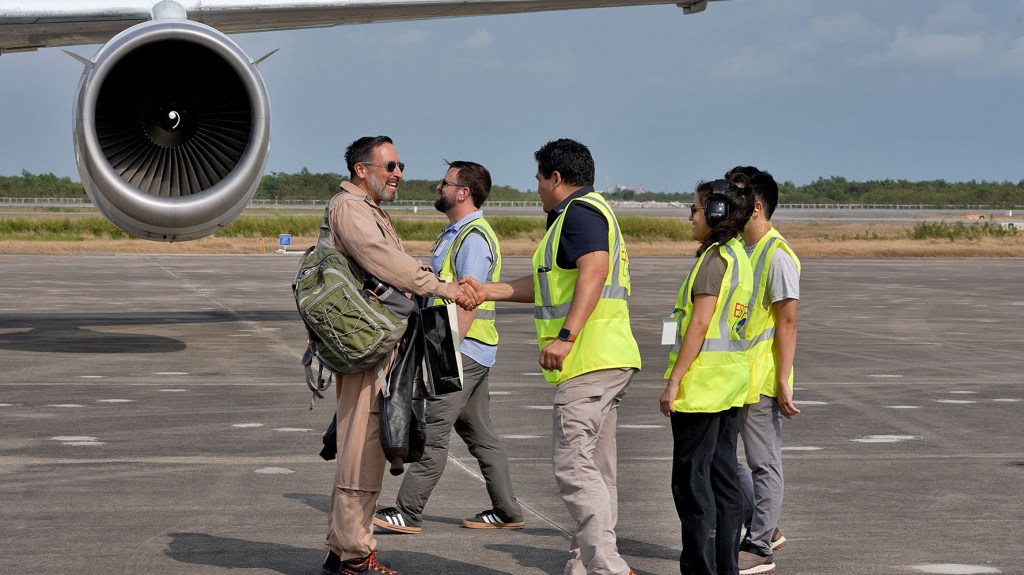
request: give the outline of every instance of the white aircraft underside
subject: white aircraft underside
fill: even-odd
[[[74,106],[74,136],[77,163],[84,187],[95,205],[115,226],[134,236],[161,241],[183,241],[205,237],[228,225],[250,202],[265,169],[270,139],[270,104],[257,64],[224,33],[294,29],[377,22],[612,7],[676,4],[688,14],[705,10],[708,0],[462,0],[343,0],[311,2],[171,0],[82,0],[48,1],[0,0],[0,54],[87,44],[105,44],[90,60],[73,54],[85,66]]]

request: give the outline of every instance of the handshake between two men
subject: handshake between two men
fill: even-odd
[[[487,299],[482,285],[476,280],[472,278],[465,278],[457,282],[449,282],[446,292],[445,299],[449,300],[465,310],[470,311],[474,310]]]

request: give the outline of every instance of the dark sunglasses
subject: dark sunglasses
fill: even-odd
[[[690,207],[690,213],[691,217],[695,215],[698,211],[700,211],[704,209],[703,207],[697,207],[696,204],[691,204]]]
[[[463,185],[456,182],[450,182],[445,179],[442,179],[439,187],[443,188],[443,187],[447,186],[462,187],[467,187]]]
[[[381,165],[385,166],[385,170],[388,174],[394,172],[396,167],[400,170],[404,172],[405,164],[402,162],[388,161],[390,162],[358,162],[365,165]]]

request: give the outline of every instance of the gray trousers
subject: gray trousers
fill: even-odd
[[[743,442],[746,462],[738,465],[740,479],[744,494],[744,522],[748,530],[747,539],[764,555],[771,554],[771,539],[780,519],[784,488],[784,482],[781,453],[781,415],[775,398],[761,395],[757,403],[744,406],[740,412],[740,436]]]
[[[617,408],[634,374],[635,369],[609,369],[584,374],[564,381],[558,385],[554,400],[553,431],[553,466],[559,493],[576,525],[570,548],[570,558],[564,569],[564,575],[627,575],[630,571],[617,549],[615,529],[617,521],[617,451],[616,442]]]
[[[422,461],[408,466],[397,497],[396,508],[419,524],[422,520],[423,510],[446,465],[451,432],[453,428],[466,444],[472,456],[477,459],[492,506],[512,521],[524,521],[522,510],[514,495],[509,470],[508,459],[501,440],[494,430],[489,413],[488,367],[483,366],[463,354],[464,384],[461,391],[430,398],[426,402],[426,445]]]

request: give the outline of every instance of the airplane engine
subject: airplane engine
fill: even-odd
[[[182,19],[149,21],[129,28],[106,43],[87,65],[79,84],[74,112],[74,137],[77,164],[87,193],[101,212],[116,226],[132,236],[169,242],[202,238],[228,225],[249,202],[261,179],[269,151],[270,129],[270,108],[265,86],[254,64],[232,40],[206,25]]]

